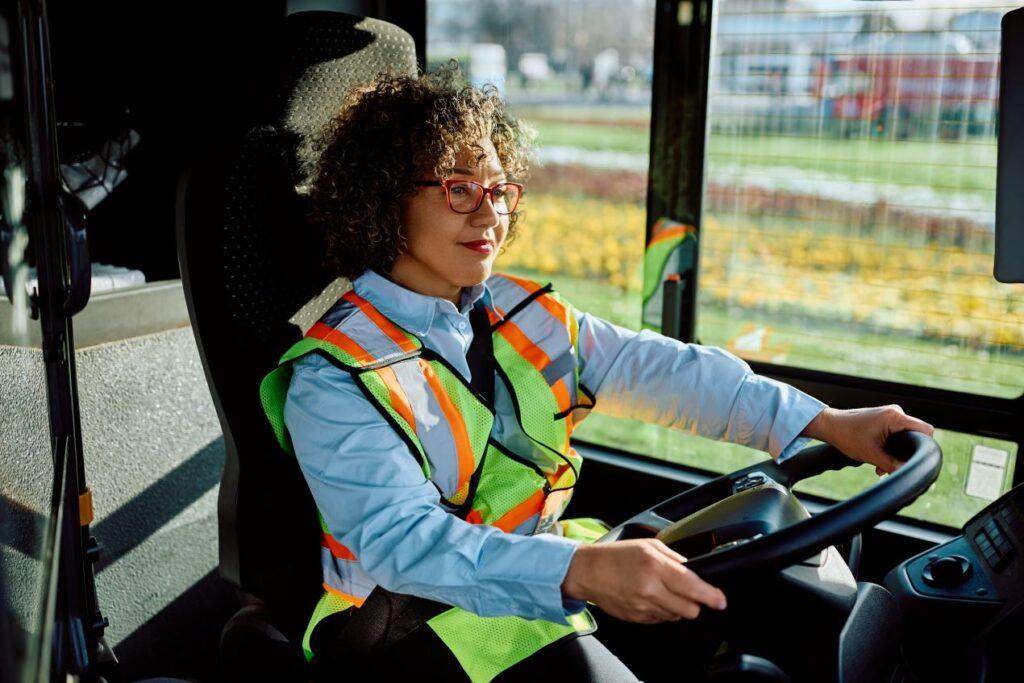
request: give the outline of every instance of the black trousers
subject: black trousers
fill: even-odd
[[[716,639],[697,636],[685,623],[643,625],[619,621],[594,606],[589,606],[598,623],[598,631],[590,635],[567,638],[548,646],[504,671],[494,679],[494,683],[538,683],[556,678],[561,683],[624,683],[697,680],[704,664],[718,645]],[[335,661],[319,656],[314,659],[315,680],[370,680],[371,675],[375,680],[468,681],[468,677],[445,645],[429,627],[420,627],[388,648],[385,652],[363,662],[344,656]],[[314,651],[321,651],[317,642],[334,636],[325,630],[314,634]]]

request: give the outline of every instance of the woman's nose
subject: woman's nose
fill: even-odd
[[[493,202],[493,196],[488,192],[483,198],[479,208],[473,213],[474,219],[479,218],[481,222],[474,220],[474,224],[480,227],[492,227],[498,225],[500,221],[500,214],[497,212]],[[487,223],[483,223],[484,219]]]

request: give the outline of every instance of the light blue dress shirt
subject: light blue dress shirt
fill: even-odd
[[[417,458],[346,373],[314,353],[296,360],[283,414],[298,461],[316,503],[333,536],[352,551],[370,577],[386,589],[436,600],[485,616],[514,615],[566,624],[565,616],[581,611],[586,603],[561,598],[561,585],[578,542],[550,533],[529,536],[510,534],[491,526],[471,524],[442,510],[438,489],[425,478]],[[721,349],[681,343],[649,331],[634,332],[578,310],[580,380],[596,397],[595,410],[750,446],[782,459],[802,448],[807,439],[798,435],[825,404],[788,385],[754,374],[745,362]],[[468,314],[476,300],[491,301],[485,284],[464,291],[460,309],[449,301],[412,292],[369,270],[353,282],[354,291],[447,360],[467,381],[471,374],[465,357],[473,336]]]

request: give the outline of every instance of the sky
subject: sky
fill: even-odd
[[[799,4],[805,5],[818,10],[830,10],[835,11],[850,10],[857,11],[874,10],[888,12],[900,29],[917,30],[929,28],[940,28],[945,26],[952,14],[975,8],[980,9],[1002,9],[1002,11],[1024,6],[1024,1],[1008,2],[1004,0],[800,0]]]

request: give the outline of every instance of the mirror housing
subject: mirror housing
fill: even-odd
[[[1017,9],[1006,14],[1002,19],[999,109],[997,183],[995,229],[995,255],[994,276],[997,281],[1007,283],[1024,283],[1024,9]]]

